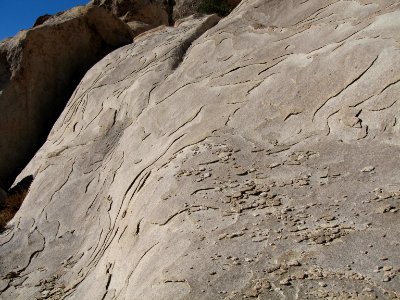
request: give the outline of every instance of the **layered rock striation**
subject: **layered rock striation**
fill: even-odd
[[[399,207],[400,193],[398,158],[400,124],[397,119],[400,75],[400,4],[395,0],[345,1],[331,0],[281,1],[245,0],[227,17],[221,20],[214,16],[185,18],[174,27],[160,27],[136,38],[134,42],[111,53],[90,69],[78,86],[43,146],[16,180],[32,175],[34,179],[23,205],[0,238],[0,297],[11,299],[239,299],[247,298],[270,299],[399,299],[400,241]]]
[[[80,80],[88,69],[96,62],[114,49],[132,42],[132,35],[128,26],[102,8],[96,7],[78,7],[71,10],[44,20],[42,25],[21,32],[15,37],[0,42],[0,109],[3,113],[0,119],[0,181],[7,190],[15,178],[44,142],[53,124],[59,116]]]

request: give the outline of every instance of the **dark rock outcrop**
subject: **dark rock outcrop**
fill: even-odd
[[[112,12],[116,16],[120,18],[125,22],[129,23],[133,21],[140,22],[147,24],[152,28],[161,25],[169,25],[168,8],[168,0],[92,0],[90,4],[95,6],[99,6],[104,8]]]
[[[211,14],[212,13],[218,14],[219,16],[223,17],[230,13],[240,2],[240,0],[175,0],[175,4],[173,10],[173,19],[176,20],[186,17],[192,14],[199,13]]]
[[[9,189],[8,194],[10,196],[14,196],[12,195],[24,193],[25,195],[29,190],[29,189],[34,179],[35,178],[31,175],[29,175],[25,177],[14,186],[13,187]]]
[[[76,7],[57,16],[49,17],[42,20],[43,24],[27,31],[23,31],[13,38],[0,42],[0,110],[2,114],[0,122],[0,179],[8,188],[16,176],[29,161],[45,140],[54,122],[57,118],[85,72],[96,62],[114,49],[131,42],[132,38],[129,27],[100,7]]]
[[[122,20],[130,24],[131,28],[136,32],[139,25],[142,25],[138,28],[146,28],[146,30],[162,25],[172,25],[179,19],[187,17],[194,14],[217,14],[220,16],[225,16],[239,4],[241,0],[92,0],[89,5],[93,5],[103,7],[111,12]],[[139,29],[143,31],[144,29]]]
[[[46,14],[44,15],[43,15],[37,18],[35,22],[34,23],[33,27],[35,27],[43,24],[43,23],[54,16],[47,14]]]

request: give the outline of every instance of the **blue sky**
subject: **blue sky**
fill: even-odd
[[[53,14],[73,7],[79,5],[85,4],[89,2],[89,0],[0,0],[0,40],[3,40],[4,38],[14,36],[18,31],[32,27],[37,17],[46,14]]]

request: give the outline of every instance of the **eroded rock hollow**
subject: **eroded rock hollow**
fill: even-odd
[[[30,175],[35,176],[21,208],[0,238],[0,292],[3,299],[275,299],[398,299],[400,287],[399,151],[400,5],[396,0],[341,1],[335,0],[284,1],[244,0],[230,15],[221,20],[215,16],[194,16],[177,22],[174,27],[160,27],[144,33],[129,44],[109,54],[88,71],[70,99],[43,146],[18,177],[17,181]]]

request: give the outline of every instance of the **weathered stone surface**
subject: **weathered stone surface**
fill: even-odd
[[[89,4],[102,7],[112,12],[116,16],[120,18],[126,22],[130,22],[135,21],[145,23],[152,27],[155,27],[161,25],[169,25],[169,15],[168,13],[169,9],[168,0],[92,0]]]
[[[131,33],[128,26],[101,8],[95,7],[77,7],[60,15],[48,18],[39,26],[27,31],[22,31],[16,37],[0,42],[0,110],[2,114],[0,121],[0,179],[8,188],[16,176],[29,161],[43,143],[53,124],[61,112],[76,86],[88,68],[111,51],[116,48],[131,42]]]
[[[176,20],[198,13],[217,13],[225,15],[228,13],[240,3],[240,0],[216,0],[218,1],[212,0],[175,0],[173,8],[173,19]]]
[[[142,33],[151,29],[153,27],[148,24],[138,21],[129,21],[131,22],[127,22],[127,24],[130,28],[132,32],[133,35],[136,36]]]
[[[2,297],[6,299],[58,298],[73,299],[242,299],[248,297],[263,299],[399,299],[400,229],[399,209],[400,193],[398,159],[400,139],[397,117],[400,74],[400,5],[397,0],[341,1],[336,0],[282,1],[247,0],[242,2],[235,12],[201,35],[218,20],[193,18],[182,21],[176,28],[162,27],[143,34],[135,42],[108,55],[87,73],[55,125],[45,144],[21,174],[20,179],[32,173],[35,178],[25,202],[11,223],[9,231],[0,236],[0,268]]]
[[[37,18],[35,22],[34,23],[33,27],[35,27],[41,25],[49,19],[56,16],[52,15],[46,14],[44,15],[43,15]],[[61,15],[62,13],[63,12],[59,13],[56,15]]]
[[[153,28],[162,25],[172,25],[176,21],[194,14],[217,14],[224,16],[227,14],[241,2],[238,0],[220,0],[216,1],[212,0],[92,0],[89,5],[93,5],[102,7],[108,10],[118,17],[129,24],[131,28],[133,28],[136,33],[136,27],[145,25],[150,28]]]

